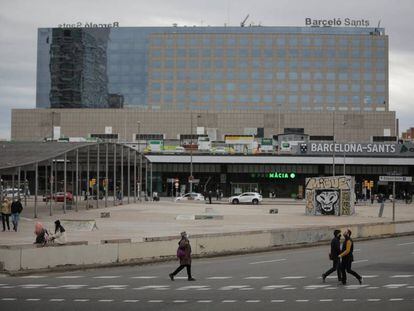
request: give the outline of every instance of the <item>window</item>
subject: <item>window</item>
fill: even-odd
[[[277,72],[276,75],[277,79],[282,80],[283,80],[287,77],[286,76],[285,72]]]
[[[310,46],[311,44],[311,39],[308,37],[303,37],[302,40],[302,45],[305,46]]]
[[[329,92],[335,92],[335,84],[329,83],[326,85],[326,90]]]
[[[295,37],[291,37],[289,40],[289,45],[292,46],[297,46],[298,42],[297,38]]]
[[[152,56],[155,57],[160,57],[161,55],[161,50],[153,50],[152,52]]]
[[[351,75],[351,79],[354,80],[360,80],[361,76],[360,78],[360,73],[356,72],[353,72]]]
[[[284,37],[280,37],[276,39],[276,44],[279,46],[285,46],[286,42]]]
[[[369,105],[372,103],[372,97],[369,95],[365,95],[364,98],[364,104]]]
[[[352,104],[355,105],[359,105],[360,103],[360,97],[357,95],[353,95],[352,98]]]
[[[302,84],[301,87],[301,91],[310,91],[311,89],[311,88],[310,84]]]
[[[329,73],[326,73],[326,79],[329,80],[335,80],[335,73],[331,72],[327,72]]]
[[[289,103],[292,104],[292,103],[294,104],[298,103],[298,96],[296,95],[289,95]]]
[[[351,89],[352,92],[359,92],[360,90],[360,85],[358,84],[352,84]]]
[[[271,103],[272,101],[272,96],[270,95],[264,95],[263,97],[263,101],[267,103]]]
[[[348,96],[341,95],[343,96],[339,96],[338,99],[339,103],[342,104],[347,104],[348,102]]]
[[[314,72],[313,75],[313,79],[318,80],[322,80],[323,78],[323,74],[320,72]]]
[[[192,57],[198,57],[199,53],[199,50],[197,49],[189,49],[189,56]]]
[[[348,78],[348,73],[339,73],[339,80],[347,80]]]
[[[238,39],[240,40],[239,41],[240,45],[248,45],[248,39],[246,37],[242,37]]]
[[[227,57],[234,57],[236,56],[236,52],[235,49],[231,48],[230,48],[226,50],[226,53]]]
[[[372,74],[370,73],[364,73],[363,75],[363,79],[366,81],[368,81],[372,80]]]
[[[359,61],[352,61],[351,65],[352,69],[359,69],[361,65]]]
[[[152,90],[155,91],[160,91],[161,89],[161,84],[159,83],[152,83]]]
[[[339,84],[339,91],[342,92],[347,92],[348,90],[348,85],[346,84]]]
[[[202,56],[205,57],[210,57],[211,55],[211,50],[209,49],[206,49],[202,50]]]
[[[297,80],[298,76],[299,75],[295,72],[289,72],[288,75],[290,80]]]
[[[320,38],[314,38],[313,42],[315,46],[322,46],[322,39]]]
[[[319,84],[313,84],[313,90],[319,92],[323,91],[322,90],[322,84],[318,83]]]
[[[298,90],[298,85],[296,84],[290,84],[289,87],[289,91],[293,92],[297,92]]]
[[[301,104],[309,104],[310,102],[310,96],[308,95],[302,95],[301,98]]]
[[[376,73],[376,79],[377,81],[381,81],[385,80],[385,74],[383,73]]]
[[[376,85],[376,92],[385,92],[385,86],[383,85]]]
[[[310,80],[311,76],[310,72],[302,72],[301,75],[301,79],[306,80]]]
[[[276,95],[276,102],[279,103],[283,103],[285,102],[285,98],[287,98],[283,95]]]

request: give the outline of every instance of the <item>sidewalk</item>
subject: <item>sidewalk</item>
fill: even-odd
[[[292,228],[302,228],[335,225],[342,227],[352,224],[359,224],[385,222],[390,222],[392,218],[392,206],[390,202],[386,204],[383,218],[378,218],[379,204],[356,205],[356,215],[339,217],[333,216],[305,216],[304,202],[280,199],[272,200],[266,200],[260,205],[235,205],[227,204],[225,198],[221,201],[215,201],[210,205],[203,202],[181,203],[172,202],[168,197],[159,202],[144,202],[114,207],[111,201],[107,204],[112,207],[86,210],[82,208],[76,213],[73,207],[64,214],[60,203],[55,206],[52,217],[49,216],[49,208],[43,203],[38,208],[38,218],[33,220],[33,209],[29,205],[22,213],[18,232],[10,231],[0,232],[0,244],[7,245],[33,243],[35,237],[33,232],[36,220],[42,222],[49,231],[54,231],[54,224],[55,219],[86,220],[96,220],[98,230],[88,231],[78,231],[68,230],[68,241],[86,241],[90,244],[100,244],[101,240],[112,239],[130,239],[134,242],[139,242],[145,237],[159,237],[177,235],[184,230],[188,232],[190,236],[196,234],[238,232],[257,230]],[[223,220],[175,220],[177,215],[197,215],[204,214],[206,208],[212,208],[214,213],[225,216]],[[396,220],[414,220],[414,204],[407,205],[402,203],[396,203]],[[110,212],[110,218],[100,218],[101,212]],[[268,214],[271,207],[279,210],[279,214]],[[105,206],[102,200],[99,206]]]

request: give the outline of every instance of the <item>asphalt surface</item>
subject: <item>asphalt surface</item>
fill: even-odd
[[[178,266],[175,262],[150,265],[125,267],[25,276],[20,277],[0,276],[0,310],[92,310],[178,310],[348,310],[414,310],[414,235],[397,238],[356,242],[355,247],[353,269],[364,276],[362,286],[353,276],[348,275],[348,286],[339,285],[333,273],[323,284],[320,275],[332,265],[328,258],[329,246],[323,246],[236,256],[193,260],[193,276],[198,280],[188,283],[184,269],[173,283],[167,275]]]

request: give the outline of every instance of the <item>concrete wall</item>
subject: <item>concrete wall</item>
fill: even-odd
[[[169,236],[171,237],[147,238],[144,242],[132,243],[111,243],[88,245],[74,245],[43,247],[37,247],[33,245],[0,246],[0,267],[7,271],[32,270],[74,266],[78,267],[106,265],[110,264],[137,263],[145,261],[169,259],[175,258],[178,236]],[[193,249],[193,254],[199,257],[215,255],[271,249],[278,246],[286,246],[298,244],[308,244],[330,240],[334,229],[344,230],[348,228],[353,232],[352,237],[357,238],[364,238],[377,237],[408,233],[414,234],[414,221],[401,221],[393,223],[385,223],[363,224],[345,226],[341,228],[330,226],[299,229],[254,231],[222,234],[209,234],[192,236],[191,241]]]
[[[332,117],[335,117],[335,137],[337,142],[349,141],[358,142],[369,142],[372,136],[384,136],[384,129],[389,129],[392,136],[395,135],[395,112],[349,112],[337,111],[334,115],[330,113],[310,112],[244,111],[172,111],[152,111],[128,108],[124,109],[12,109],[11,139],[18,141],[41,141],[46,137],[50,137],[52,125],[61,127],[61,134],[67,137],[85,137],[92,133],[105,133],[105,126],[111,126],[113,134],[119,134],[119,139],[131,141],[134,133],[138,133],[137,121],[140,121],[140,134],[156,133],[165,134],[167,139],[176,139],[178,134],[185,134],[196,133],[196,127],[217,129],[217,139],[222,141],[225,134],[244,134],[245,128],[264,128],[264,137],[272,137],[272,135],[282,133],[284,128],[304,128],[307,135],[332,135]]]

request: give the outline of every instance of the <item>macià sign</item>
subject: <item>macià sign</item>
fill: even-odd
[[[258,178],[277,179],[295,179],[296,177],[296,173],[292,172],[271,172],[269,173],[255,173],[251,174],[251,177],[254,178]]]
[[[354,203],[355,201],[355,192],[354,194],[355,180],[353,176],[332,176],[330,177],[314,177],[306,179],[305,192],[305,211],[306,215],[334,215],[338,216],[347,215],[351,215],[355,213]]]

